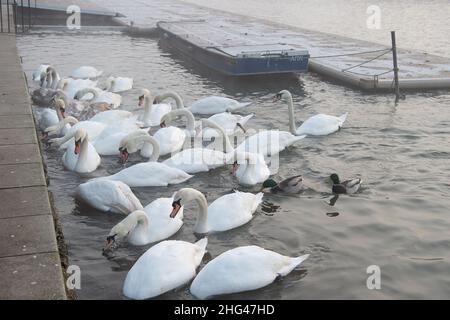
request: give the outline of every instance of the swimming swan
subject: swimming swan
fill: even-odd
[[[322,114],[318,114],[309,118],[302,123],[302,125],[295,129],[295,118],[293,108],[293,101],[291,93],[287,90],[283,90],[275,95],[275,100],[282,100],[288,104],[289,114],[289,124],[290,132],[294,135],[315,135],[313,136],[327,135],[335,132],[339,130],[343,125],[347,117],[348,112],[338,117]]]
[[[137,210],[131,213],[112,228],[108,235],[105,250],[109,249],[116,241],[126,239],[128,243],[137,246],[147,245],[147,244],[160,241],[168,238],[177,232],[183,224],[183,214],[182,212],[173,219],[168,216],[166,212],[170,212],[173,198],[158,198],[145,207],[143,210]]]
[[[126,91],[132,89],[133,85],[133,78],[123,77],[113,77],[111,76],[107,78],[106,82],[106,86],[105,90],[107,91],[114,92],[114,93]]]
[[[159,147],[157,141],[152,137],[147,134],[135,136],[132,139],[126,139],[122,141],[119,148],[123,158],[127,158],[129,153],[136,152],[140,143],[150,143],[153,147],[153,153],[148,162],[138,163],[122,170],[115,174],[104,177],[96,178],[96,180],[108,180],[121,181],[132,187],[164,186],[181,183],[191,178],[192,176],[181,170],[167,166],[163,163],[156,162],[159,156]]]
[[[240,226],[247,223],[253,218],[253,214],[256,210],[258,206],[262,201],[263,193],[254,194],[236,191],[225,195],[215,200],[208,207],[206,197],[198,190],[191,188],[183,188],[176,192],[173,197],[174,201],[172,205],[173,209],[169,216],[174,218],[182,207],[191,202],[196,202],[198,206],[196,225],[193,231],[201,234],[211,232],[226,231]]]
[[[159,243],[153,246],[144,253],[136,262],[130,270],[125,279],[123,289],[123,294],[129,298],[134,299],[146,299],[158,296],[164,293],[177,288],[187,283],[195,277],[197,267],[199,266],[206,251],[207,241],[206,237],[193,244],[184,241],[168,240]]]
[[[205,299],[214,296],[241,292],[258,289],[268,285],[273,282],[276,278],[285,276],[307,259],[310,254],[306,254],[295,258],[281,255],[273,251],[267,250],[257,246],[242,246],[224,252],[214,259],[207,263],[205,267],[200,271],[190,286],[190,292],[196,297],[200,299]]]
[[[142,210],[143,206],[127,185],[119,181],[114,181],[104,180],[102,181],[89,181],[78,186],[77,190],[77,194],[84,202],[100,211],[118,213],[127,215],[137,210]]]
[[[88,66],[81,66],[71,72],[70,76],[76,79],[87,79],[96,78],[100,76],[103,72],[98,70],[94,67]]]
[[[142,120],[145,126],[155,126],[160,125],[162,116],[167,113],[171,111],[172,108],[170,104],[153,104],[154,98],[148,89],[142,89],[142,94],[139,98],[139,102],[138,105],[141,106],[144,104],[144,112]]]
[[[73,135],[75,143],[68,146],[62,158],[63,164],[68,170],[73,171],[80,173],[88,173],[96,170],[99,165],[101,161],[100,157],[90,142],[89,143],[88,135],[85,129],[79,128]]]
[[[230,112],[249,106],[252,102],[241,103],[233,99],[217,96],[211,96],[200,99],[190,105],[192,106],[187,108],[194,114],[210,115],[218,113],[226,112]]]
[[[195,119],[193,115],[189,110],[185,109],[176,109],[178,110],[173,110],[164,115],[161,119],[161,128],[152,136],[158,141],[160,148],[160,154],[161,156],[174,153],[179,151],[183,146],[187,137],[192,137],[196,135],[195,128]],[[184,130],[174,126],[167,127],[166,124],[178,116],[183,116],[186,118],[187,124]],[[148,154],[149,152],[145,147],[142,154]]]

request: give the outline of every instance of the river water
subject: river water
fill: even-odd
[[[243,114],[254,112],[255,116],[247,125],[254,128],[288,128],[287,107],[281,103],[273,103],[271,97],[280,90],[289,89],[293,94],[297,119],[304,119],[320,112],[335,115],[350,113],[341,132],[325,137],[306,138],[296,146],[280,154],[280,167],[275,180],[302,173],[308,190],[299,196],[265,195],[265,200],[273,205],[276,211],[259,208],[252,222],[234,230],[210,235],[207,254],[201,266],[219,254],[236,246],[253,244],[291,256],[311,253],[310,258],[297,270],[263,289],[222,297],[228,299],[315,299],[450,298],[450,217],[449,213],[450,97],[449,92],[408,93],[405,100],[395,106],[393,94],[367,94],[325,81],[313,74],[237,80],[222,77],[183,60],[161,46],[156,39],[134,38],[111,31],[69,33],[53,31],[39,31],[18,37],[19,52],[23,59],[23,66],[31,87],[31,73],[40,63],[51,62],[63,76],[80,65],[92,65],[104,71],[105,76],[110,74],[134,77],[135,88],[123,94],[123,109],[136,109],[139,88],[146,87],[155,92],[174,90],[180,93],[187,105],[204,96],[215,94],[255,101]],[[76,290],[80,299],[122,299],[122,285],[128,270],[147,247],[122,246],[109,258],[102,255],[101,249],[111,227],[124,217],[100,212],[88,207],[75,199],[76,186],[90,178],[116,172],[121,169],[116,157],[102,157],[101,167],[93,174],[81,175],[62,169],[61,151],[50,148],[43,151],[50,178],[50,186],[68,247],[70,263],[81,267],[81,290]],[[401,16],[415,28],[402,28],[404,43],[442,55],[449,53],[448,20],[448,1],[399,1],[397,5],[379,1],[389,7],[389,16]],[[285,0],[273,17],[287,15],[286,23],[307,27],[302,20],[314,22],[313,27],[357,37],[359,22],[341,24],[343,13],[338,5],[345,1],[323,1],[320,7],[309,1],[291,1]],[[205,193],[209,202],[239,186],[230,174],[230,168],[223,168],[199,174],[186,183],[166,188],[133,188],[144,206],[159,197],[167,197],[183,186],[195,187]],[[339,197],[334,206],[330,206],[330,187],[327,178],[334,171],[345,177],[361,177],[364,181],[361,191],[355,195]],[[254,15],[265,18],[271,15],[269,0],[258,6],[251,6],[257,1],[223,2],[209,0],[208,4],[245,13],[250,6]],[[196,240],[193,230],[195,219],[195,207],[188,206],[185,213],[185,224],[173,238],[192,242]],[[370,290],[366,288],[367,266],[378,265],[381,271],[381,290]],[[192,299],[187,286],[159,297],[163,299]],[[350,6],[357,1],[346,1],[346,16],[357,16],[363,5]],[[321,22],[324,14],[342,28],[328,30],[329,20]],[[416,5],[421,11],[404,18]],[[433,39],[418,35],[418,31],[433,34]],[[332,9],[322,11],[323,2],[330,3]],[[369,39],[378,42],[376,31]],[[411,3],[405,13],[405,2]],[[132,163],[142,159],[132,157]],[[361,31],[360,36],[371,32]]]

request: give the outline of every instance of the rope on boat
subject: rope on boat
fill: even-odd
[[[353,69],[368,63],[373,61],[379,58],[392,51],[392,49],[387,49],[389,50],[384,50],[386,51],[379,55],[373,58],[358,64],[341,70],[343,72],[345,72],[351,69]]]
[[[336,57],[349,56],[366,54],[371,53],[383,52],[386,51],[385,53],[392,51],[392,49],[390,48],[388,49],[383,49],[368,51],[351,53],[343,54],[332,55],[320,56],[314,56],[310,57],[310,59],[329,58]]]

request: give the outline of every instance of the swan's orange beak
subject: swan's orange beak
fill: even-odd
[[[138,102],[138,106],[142,106],[144,102],[144,96],[142,95],[143,96],[139,96]]]
[[[75,148],[74,152],[77,156],[80,152],[81,146],[81,141],[79,140],[75,142]]]
[[[181,206],[179,202],[181,201],[176,201],[175,203],[174,201],[172,205],[173,209],[170,215],[171,218],[175,218],[179,211],[181,207]]]

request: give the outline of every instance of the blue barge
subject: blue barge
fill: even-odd
[[[247,33],[239,33],[229,28],[213,26],[205,21],[188,21],[166,22],[161,22],[156,23],[162,35],[162,39],[171,47],[212,69],[227,75],[238,76],[269,74],[294,73],[307,72],[308,67],[309,53],[305,48],[290,45],[283,43],[267,43],[256,41]]]

